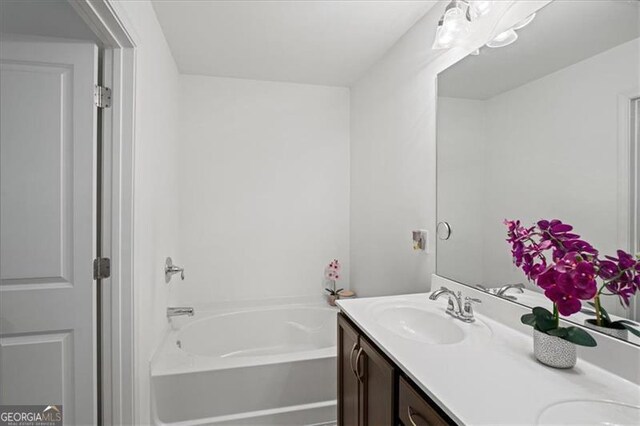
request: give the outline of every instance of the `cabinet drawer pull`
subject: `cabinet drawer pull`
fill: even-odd
[[[410,423],[411,421],[411,426],[417,426],[417,425],[413,419],[414,416],[422,421],[425,425],[429,426],[429,424],[425,418],[418,413],[413,410],[411,406],[407,406],[407,412]]]
[[[362,355],[363,349],[364,348],[360,347],[357,353],[355,360],[355,373],[358,380],[359,380],[362,384],[364,376],[360,374],[360,356]]]
[[[350,350],[349,361],[350,367],[353,374],[356,374],[356,372],[353,365],[353,356],[358,344],[359,343],[355,342],[352,347],[351,352]]]

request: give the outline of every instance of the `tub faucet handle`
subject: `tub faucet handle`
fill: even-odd
[[[184,280],[184,268],[178,266],[173,264],[171,257],[167,257],[165,263],[165,282],[168,283],[170,282],[171,278],[174,274],[180,273],[181,280]]]

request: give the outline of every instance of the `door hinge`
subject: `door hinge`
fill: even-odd
[[[95,105],[99,108],[107,108],[111,107],[111,102],[112,92],[110,88],[98,85],[96,85],[94,91],[94,97]]]
[[[96,258],[93,263],[93,267],[94,277],[95,280],[109,278],[111,269],[110,258]]]

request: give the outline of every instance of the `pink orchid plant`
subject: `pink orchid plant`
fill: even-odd
[[[558,313],[567,316],[582,310],[582,302],[587,302],[595,308],[595,324],[602,327],[625,328],[635,334],[640,335],[639,331],[633,327],[634,323],[624,320],[612,321],[600,301],[601,296],[617,296],[623,307],[628,307],[631,299],[640,288],[640,260],[621,250],[617,250],[617,257],[608,256],[600,257],[598,250],[575,234],[572,226],[555,219],[538,221],[536,225],[529,227],[524,227],[519,220],[504,222],[508,229],[507,233],[514,264],[523,270],[528,279],[544,290],[545,296],[553,302],[554,311],[552,315],[556,328],[558,323]],[[533,325],[534,319],[529,316],[523,316],[523,322]],[[543,314],[538,308],[538,313]]]
[[[331,282],[332,288],[328,288],[324,289],[332,296],[337,296],[340,291],[343,290],[342,288],[336,289],[336,285],[341,276],[341,271],[340,273],[341,265],[337,259],[333,259],[327,266],[325,269],[325,279]]]

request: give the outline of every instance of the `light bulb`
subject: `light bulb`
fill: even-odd
[[[470,1],[470,7],[474,18],[486,15],[491,9],[493,1],[477,0],[474,1]]]
[[[532,22],[536,15],[536,13],[534,13],[532,14],[523,20],[521,21],[513,27],[514,30],[518,30],[523,28]]]
[[[490,41],[486,45],[491,48],[497,48],[504,47],[515,42],[518,38],[517,33],[512,29],[503,32],[497,35]]]
[[[469,32],[470,21],[467,17],[466,13],[461,6],[460,3],[454,0],[448,6],[438,25],[436,33],[436,37],[432,47],[434,49],[442,49],[451,47],[455,43],[462,37]]]
[[[436,36],[433,44],[431,49],[443,49],[451,47],[453,43],[454,39],[453,35],[449,30],[444,29],[442,25],[439,25],[437,29]]]
[[[442,25],[443,29],[451,33],[455,37],[467,32],[468,32],[469,28],[469,22],[464,11],[459,7],[456,6],[449,9],[445,12]]]

